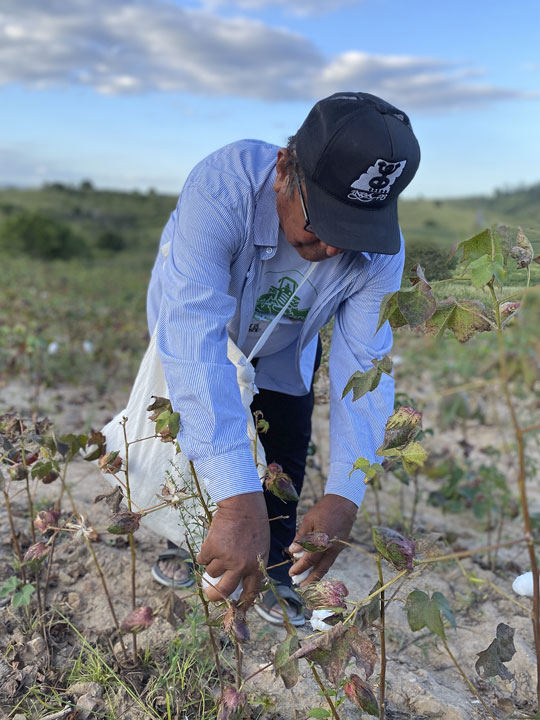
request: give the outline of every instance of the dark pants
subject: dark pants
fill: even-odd
[[[269,432],[259,435],[265,451],[267,464],[275,462],[282,466],[284,472],[289,475],[299,496],[302,489],[305,471],[307,453],[311,435],[311,419],[314,403],[313,384],[309,393],[302,396],[293,396],[278,392],[262,389],[255,395],[251,408],[252,412],[258,410],[262,411],[264,418],[269,424]],[[284,501],[265,490],[264,492],[269,519],[287,515],[287,519],[274,520],[270,521],[271,542],[268,566],[281,562],[288,557],[283,551],[291,544],[296,533],[296,519],[297,503]],[[291,579],[288,573],[290,563],[269,571],[270,577],[279,584],[291,585]],[[322,349],[319,339],[315,364],[315,370],[319,367]]]
[[[269,425],[269,432],[259,435],[265,451],[267,464],[275,462],[281,465],[285,473],[289,475],[299,496],[302,489],[305,471],[307,453],[311,435],[311,419],[314,403],[313,384],[309,393],[302,396],[294,396],[261,388],[254,398],[251,408],[252,412],[260,410]],[[288,557],[283,551],[292,543],[296,532],[296,522],[297,502],[284,502],[265,489],[264,493],[269,519],[287,515],[286,519],[274,520],[270,521],[271,542],[268,566],[281,562]],[[290,586],[292,581],[288,573],[290,563],[269,571],[270,577],[277,583]],[[315,371],[320,366],[322,347],[319,339],[315,363]],[[178,547],[168,540],[168,548]],[[257,358],[252,364],[257,364]]]

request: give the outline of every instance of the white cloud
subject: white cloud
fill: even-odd
[[[225,19],[209,12],[184,8],[162,0],[72,0],[68,3],[62,0],[3,0],[0,15],[0,84],[20,83],[35,88],[74,84],[90,86],[99,93],[116,95],[154,91],[245,97],[266,100],[312,100],[343,89],[359,89],[377,94],[407,109],[445,109],[525,96],[517,91],[479,83],[468,76],[469,71],[429,58],[389,55],[371,55],[355,50],[327,59],[309,39],[283,28],[273,28],[253,19],[241,18]],[[228,0],[238,7],[260,7],[267,0]],[[329,6],[329,0],[313,3],[319,9]],[[295,4],[298,9],[308,5],[303,1]]]
[[[219,8],[231,8],[246,11],[259,11],[267,8],[282,9],[285,14],[303,17],[315,15],[321,15],[333,12],[342,7],[360,4],[361,0],[201,0],[202,4],[206,9],[214,11]]]

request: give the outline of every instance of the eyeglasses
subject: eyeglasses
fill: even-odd
[[[316,233],[311,226],[309,217],[302,189],[301,184],[297,171],[295,169],[295,179],[297,186],[299,194],[302,209],[305,221],[304,231],[314,234]]]

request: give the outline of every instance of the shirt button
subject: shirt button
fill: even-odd
[[[266,248],[266,253],[270,255],[271,254],[273,253],[273,248],[269,247]]]

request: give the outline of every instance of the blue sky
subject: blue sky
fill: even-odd
[[[360,90],[378,94],[408,112],[422,147],[422,164],[406,195],[430,197],[470,195],[540,182],[540,5],[539,0],[430,2],[423,0],[81,0],[0,0],[0,185],[37,186],[52,180],[75,183],[89,178],[99,187],[145,190],[151,188],[176,194],[193,164],[217,147],[244,137],[259,138],[281,145],[298,128],[314,101],[339,90]]]

